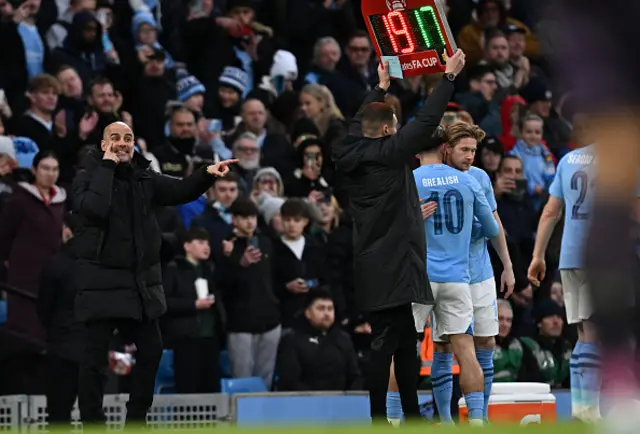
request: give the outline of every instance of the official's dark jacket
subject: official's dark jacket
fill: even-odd
[[[41,275],[41,281],[37,301],[37,312],[41,322],[46,327],[47,343],[48,352],[61,358],[79,363],[83,354],[84,342],[84,325],[76,320],[74,316],[74,303],[78,289],[75,280],[75,258],[73,252],[73,246],[76,240],[71,238],[44,268]]]
[[[386,309],[413,302],[424,304],[433,304],[433,298],[426,272],[426,242],[417,189],[409,163],[416,155],[436,142],[429,140],[438,126],[454,90],[454,84],[443,77],[412,122],[402,128],[396,135],[382,138],[364,138],[361,131],[362,109],[367,103],[384,101],[384,91],[375,89],[368,95],[362,107],[350,123],[349,134],[343,142],[334,147],[333,158],[339,171],[343,172],[350,204],[349,209],[353,219],[354,245],[354,264],[356,300],[362,311],[374,311]]]
[[[362,390],[363,384],[358,365],[356,354],[348,334],[336,326],[325,332],[315,329],[306,321],[283,337],[280,344],[277,363],[278,379],[278,391],[331,391]]]
[[[78,258],[77,279],[80,290],[76,299],[76,317],[82,321],[125,318],[138,320],[159,318],[165,311],[166,307],[160,262],[161,231],[156,218],[155,208],[161,206],[172,206],[190,202],[198,198],[211,186],[213,178],[203,167],[190,176],[181,180],[159,174],[149,169],[150,162],[135,152],[132,164],[116,165],[114,161],[103,160],[103,152],[94,152],[88,156],[83,168],[79,171],[73,183],[73,210],[82,217],[82,226],[76,235],[75,252]]]
[[[171,263],[166,266],[163,273],[163,280],[167,303],[167,312],[163,319],[163,330],[169,341],[182,338],[197,338],[199,334],[200,320],[195,304],[197,299],[197,295],[194,282],[200,276],[208,281],[209,294],[215,296],[215,302],[212,308],[215,318],[215,334],[220,337],[224,336],[224,324],[226,319],[222,296],[215,288],[213,276],[213,267],[207,262],[195,265],[183,258],[177,258],[175,263]]]

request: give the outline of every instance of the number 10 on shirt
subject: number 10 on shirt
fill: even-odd
[[[462,231],[464,222],[464,203],[462,195],[458,190],[448,190],[443,196],[441,201],[439,192],[432,192],[428,199],[424,203],[434,202],[438,205],[433,215],[434,223],[434,235],[443,235],[443,213],[444,215],[444,226],[448,232],[454,235],[458,234]]]

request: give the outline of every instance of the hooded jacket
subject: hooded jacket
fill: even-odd
[[[413,302],[421,304],[433,304],[433,298],[426,272],[426,244],[424,227],[417,190],[409,164],[415,155],[427,149],[438,146],[438,142],[430,140],[439,125],[454,90],[454,84],[443,77],[412,122],[403,127],[396,135],[377,138],[367,138],[362,135],[362,110],[368,103],[384,101],[385,93],[377,88],[366,97],[363,105],[350,123],[348,136],[333,148],[333,157],[337,170],[343,174],[346,192],[349,197],[349,212],[353,219],[354,267],[355,290],[358,307],[364,311],[384,310]]]
[[[55,62],[58,67],[62,65],[69,65],[75,68],[83,82],[87,83],[94,77],[98,75],[104,75],[107,68],[107,60],[101,38],[102,26],[93,13],[86,11],[82,11],[75,14],[72,21],[66,38],[62,46],[54,51]],[[97,29],[96,37],[90,44],[85,41],[83,34],[83,30],[88,24],[93,22]]]

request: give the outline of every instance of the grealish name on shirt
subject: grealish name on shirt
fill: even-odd
[[[568,158],[568,162],[569,164],[590,165],[593,161],[594,157],[593,155],[585,154],[577,154],[573,155],[569,155]]]
[[[454,184],[459,184],[458,176],[447,176],[445,177],[422,178],[422,183],[423,187],[431,187],[444,186]]]

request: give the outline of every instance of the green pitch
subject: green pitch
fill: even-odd
[[[233,431],[228,434],[298,434],[302,433],[307,434],[391,434],[399,430],[400,433],[411,434],[423,434],[426,432],[452,432],[456,433],[477,432],[478,429],[482,430],[482,428],[474,428],[467,425],[458,425],[454,427],[445,427],[428,424],[423,425],[401,426],[400,428],[384,427],[334,427],[330,426],[324,427],[307,427],[295,429],[291,428],[278,429],[268,428],[224,428],[221,430],[216,427],[216,434],[222,433],[220,431]],[[493,434],[512,434],[517,433],[517,430],[526,430],[526,434],[591,434],[592,430],[582,425],[562,424],[544,425],[532,424],[523,427],[517,426],[487,426],[486,430]]]
[[[391,427],[351,426],[347,427],[331,426],[317,427],[303,426],[295,428],[289,427],[280,428],[268,427],[242,428],[223,425],[219,425],[214,428],[206,429],[194,429],[190,430],[184,429],[153,429],[154,432],[161,432],[185,434],[213,433],[218,434],[341,434],[392,434],[397,431],[407,434],[423,434],[427,432],[448,432],[457,433],[476,432],[484,429],[470,427],[466,425],[460,425],[453,427],[444,427],[426,423],[417,425],[404,425],[397,429]],[[518,430],[523,430],[527,434],[589,434],[593,433],[593,428],[580,424],[531,424],[526,426],[510,425],[491,425],[483,428],[492,434],[517,434]],[[142,429],[127,429],[124,433],[139,434],[149,434],[150,430]],[[84,429],[85,433],[94,431]],[[96,432],[106,432],[96,430]]]

